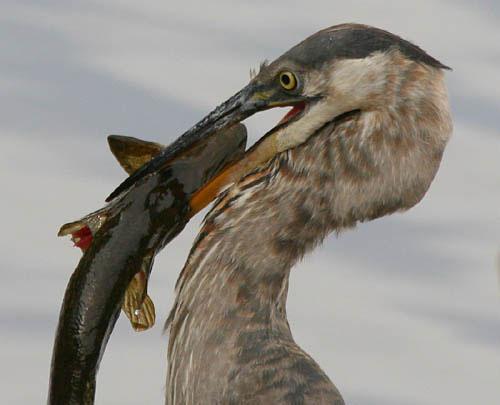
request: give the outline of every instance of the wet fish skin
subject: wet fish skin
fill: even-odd
[[[97,371],[108,341],[120,312],[126,289],[137,272],[144,269],[148,277],[156,254],[183,229],[190,218],[189,200],[192,195],[227,164],[236,159],[243,153],[246,139],[246,131],[243,126],[237,126],[222,134],[210,138],[206,144],[199,145],[173,161],[166,169],[145,177],[99,212],[104,219],[93,236],[92,242],[84,253],[68,284],[61,309],[53,352],[48,400],[48,405],[92,405],[94,401]]]
[[[108,218],[96,234],[93,242],[80,261],[69,282],[60,316],[52,365],[49,404],[72,404],[93,403],[96,373],[109,337],[119,315],[124,293],[137,269],[141,267],[143,258],[162,240],[166,241],[176,236],[183,228],[186,222],[186,209],[182,205],[182,196],[178,196],[176,205],[174,197],[170,199],[171,204],[166,207],[170,212],[162,230],[151,228],[148,212],[143,209],[147,202],[148,194],[139,193],[154,179],[150,179],[131,192],[132,201],[121,214]],[[154,229],[157,233],[152,241],[149,236]],[[154,214],[161,214],[161,210],[158,206]],[[132,227],[134,232],[128,232]]]

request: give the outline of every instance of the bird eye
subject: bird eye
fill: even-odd
[[[288,90],[292,90],[296,88],[297,86],[297,78],[292,72],[286,71],[279,73],[279,80],[280,84],[284,89]]]

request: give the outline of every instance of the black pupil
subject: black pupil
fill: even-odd
[[[290,76],[286,74],[283,74],[281,79],[283,84],[286,86],[288,86],[291,82]]]

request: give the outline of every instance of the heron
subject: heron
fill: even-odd
[[[270,63],[263,63],[248,85],[209,114],[176,142],[179,150],[186,148],[219,129],[231,126],[260,111],[276,107],[292,107],[280,122],[263,136],[241,159],[224,170],[195,195],[190,202],[192,213],[197,212],[215,198],[176,283],[174,303],[166,324],[169,333],[166,404],[344,404],[343,398],[334,384],[317,363],[294,341],[287,318],[286,305],[290,271],[297,262],[333,232],[341,232],[363,222],[408,209],[420,202],[435,177],[453,128],[444,76],[449,68],[412,43],[387,31],[366,25],[350,23],[330,27],[313,34]],[[116,196],[149,174],[162,168],[171,156],[160,154],[125,181],[110,197]]]

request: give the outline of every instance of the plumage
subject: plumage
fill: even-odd
[[[286,316],[286,302],[290,271],[294,264],[332,232],[340,232],[359,223],[411,208],[423,198],[436,173],[452,129],[442,65],[419,48],[387,32],[369,27],[349,24],[320,31],[262,69],[250,82],[261,89],[271,85],[279,71],[287,69],[296,73],[300,83],[296,96],[308,97],[305,109],[297,116],[277,126],[265,136],[275,146],[275,155],[264,161],[258,161],[252,169],[241,170],[219,196],[206,218],[176,285],[176,299],[167,323],[169,334],[166,404],[344,404],[339,391],[317,363],[294,342]],[[252,154],[265,142],[261,142],[252,149]]]

